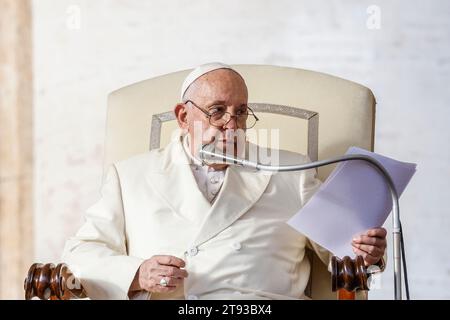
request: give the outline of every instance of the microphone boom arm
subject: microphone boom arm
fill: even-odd
[[[298,165],[284,165],[278,166],[264,165],[259,163],[232,157],[228,155],[215,153],[204,149],[209,144],[205,144],[200,151],[200,158],[204,161],[204,157],[218,158],[225,160],[224,162],[228,164],[251,168],[262,171],[280,172],[297,171],[305,170],[324,166],[336,163],[348,161],[361,160],[367,162],[381,172],[387,183],[392,200],[392,214],[393,227],[392,231],[393,237],[393,257],[394,279],[394,288],[395,300],[402,300],[401,273],[401,255],[405,252],[401,250],[402,236],[398,195],[393,182],[392,178],[382,164],[377,160],[366,155],[356,154],[346,155],[324,160]],[[409,299],[409,293],[406,272],[406,267],[405,256],[403,259],[405,274],[405,284],[408,301]]]

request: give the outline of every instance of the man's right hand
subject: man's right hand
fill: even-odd
[[[143,262],[136,273],[135,277],[131,286],[130,287],[130,291],[138,291],[145,290],[149,292],[157,292],[161,293],[174,292],[181,284],[182,286],[184,280],[188,275],[187,271],[183,269],[186,263],[181,259],[173,256],[165,255],[156,255]],[[168,286],[163,286],[159,283],[163,277],[166,281]]]

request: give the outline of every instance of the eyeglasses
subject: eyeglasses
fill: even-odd
[[[254,113],[250,107],[246,106],[244,111],[238,111],[236,115],[226,112],[227,107],[224,105],[214,105],[210,107],[210,112],[205,111],[204,109],[200,107],[191,100],[187,100],[183,103],[190,103],[204,113],[209,120],[210,125],[217,127],[224,127],[230,122],[232,118],[236,118],[236,123],[239,128],[248,129],[254,127],[259,119]]]

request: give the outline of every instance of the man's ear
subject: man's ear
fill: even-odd
[[[183,131],[187,132],[188,131],[187,110],[186,105],[182,103],[178,103],[174,108],[174,111],[179,127],[184,130]]]

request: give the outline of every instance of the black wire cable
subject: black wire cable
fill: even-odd
[[[406,256],[405,251],[405,247],[404,243],[402,225],[400,220],[400,225],[401,243],[401,247],[402,263],[404,272],[404,276],[405,288],[406,296],[407,300],[410,300],[409,287],[407,271]]]

